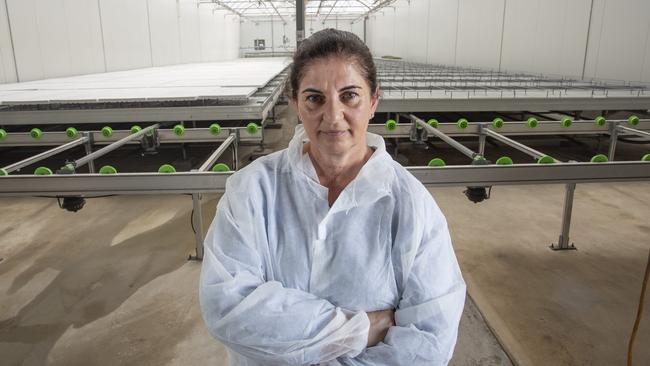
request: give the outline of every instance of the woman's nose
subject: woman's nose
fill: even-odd
[[[331,123],[343,120],[344,112],[344,105],[338,99],[328,101],[325,110],[324,116],[325,121]]]

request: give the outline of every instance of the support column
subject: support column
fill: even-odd
[[[569,243],[569,233],[571,220],[573,199],[576,183],[571,183],[567,184],[566,183],[565,198],[563,213],[562,231],[559,237],[557,245],[553,244],[550,246],[552,250],[574,250],[576,249],[573,243]]]
[[[296,0],[296,46],[298,47],[302,41],[305,37],[305,7],[304,0]]]
[[[615,122],[609,122],[610,141],[609,146],[608,159],[610,162],[615,160],[615,153],[617,141],[618,131],[618,127],[617,129],[618,124]]]
[[[190,255],[189,260],[203,260],[203,239],[204,241],[203,232],[202,209],[202,195],[199,193],[193,193],[192,196],[193,203],[192,220],[192,225],[195,233],[196,249],[195,257]]]

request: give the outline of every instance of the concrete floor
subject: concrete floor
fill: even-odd
[[[0,355],[1,365],[134,365],[226,365],[225,349],[210,337],[202,323],[196,292],[201,263],[185,260],[193,252],[194,238],[190,225],[191,199],[187,196],[121,196],[90,199],[78,214],[60,210],[55,200],[43,198],[1,198],[0,231]],[[510,365],[501,345],[519,365],[624,365],[628,337],[634,320],[644,267],[650,245],[650,183],[624,184],[582,184],[576,190],[571,237],[578,251],[552,252],[547,246],[558,239],[564,193],[562,185],[494,187],[491,199],[477,205],[467,201],[459,187],[430,189],[448,219],[457,254],[473,301],[468,300],[452,365]],[[647,310],[636,341],[635,365],[650,364],[650,315]],[[287,143],[288,122],[282,130],[270,130],[267,142],[272,149]],[[204,205],[204,222],[210,223],[218,197],[207,195]]]

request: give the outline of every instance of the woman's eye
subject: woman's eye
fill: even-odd
[[[321,97],[323,96],[315,94],[313,95],[308,95],[306,98],[307,102],[314,103],[321,103],[323,98]]]
[[[341,97],[343,101],[355,101],[358,96],[358,94],[353,92],[344,92]]]

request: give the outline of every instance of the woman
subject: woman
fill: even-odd
[[[205,241],[205,251],[200,284],[200,301],[205,322],[212,335],[228,347],[232,365],[446,365],[452,355],[465,296],[465,288],[451,244],[445,218],[424,186],[388,155],[382,137],[365,132],[377,107],[379,93],[372,55],[360,39],[351,33],[328,29],[316,33],[302,43],[295,54],[290,78],[291,102],[301,121],[288,148],[259,159],[230,177]]]

